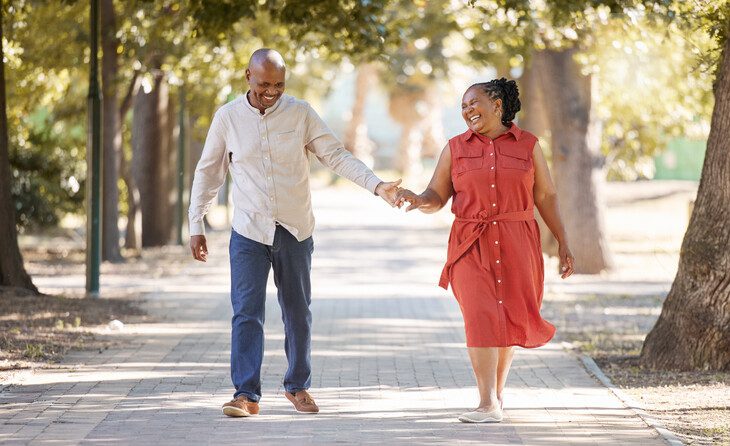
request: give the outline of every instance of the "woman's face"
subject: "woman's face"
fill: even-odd
[[[485,133],[490,129],[497,128],[501,123],[501,99],[493,100],[480,88],[474,87],[466,91],[462,99],[462,116],[469,128],[476,133]]]

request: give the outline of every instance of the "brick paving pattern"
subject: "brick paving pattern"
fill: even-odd
[[[269,286],[261,415],[239,420],[223,416],[219,406],[232,396],[229,374],[230,305],[228,295],[227,234],[211,235],[209,264],[191,264],[176,277],[159,279],[159,291],[146,295],[148,311],[164,320],[157,324],[127,325],[118,336],[125,342],[102,353],[82,351],[69,354],[57,368],[22,374],[0,392],[0,444],[254,444],[524,444],[528,445],[609,444],[644,445],[665,444],[658,434],[587,373],[576,358],[555,342],[536,350],[518,349],[505,395],[505,421],[497,425],[471,425],[458,422],[455,416],[477,404],[477,394],[466,351],[459,309],[449,294],[436,287],[448,232],[443,215],[437,217],[397,213],[359,191],[337,189],[315,192],[314,200],[319,226],[315,236],[313,318],[313,380],[311,392],[322,410],[318,415],[297,414],[284,397],[281,383],[286,364],[283,348],[283,329],[273,283]]]

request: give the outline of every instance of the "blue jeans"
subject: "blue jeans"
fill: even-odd
[[[261,394],[260,372],[264,353],[264,331],[266,288],[269,272],[272,266],[285,330],[285,351],[288,362],[288,368],[284,378],[284,388],[292,393],[309,388],[311,383],[311,368],[310,353],[312,316],[309,307],[311,300],[311,288],[310,277],[313,242],[312,237],[300,242],[283,227],[277,225],[273,245],[269,246],[249,239],[233,231],[229,245],[231,269],[231,300],[233,309],[231,357],[231,377],[235,389],[234,398],[243,395],[253,401],[259,401]]]

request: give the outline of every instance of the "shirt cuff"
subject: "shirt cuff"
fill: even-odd
[[[380,183],[383,182],[380,178],[374,174],[366,181],[365,188],[375,195],[375,190]]]
[[[205,235],[205,227],[203,219],[198,220],[200,221],[195,222],[191,220],[189,222],[189,234],[190,236],[201,235]]]

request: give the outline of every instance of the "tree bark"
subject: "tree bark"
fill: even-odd
[[[125,239],[124,248],[132,250],[137,250],[141,248],[141,219],[139,191],[131,171],[131,159],[128,159],[123,149],[120,156],[120,173],[127,190],[127,220],[125,232]],[[121,103],[119,113],[120,123],[124,123],[128,112],[131,107],[139,87],[139,72],[135,71],[125,96]]]
[[[575,257],[576,273],[595,274],[611,267],[611,261],[604,234],[601,190],[604,178],[600,153],[600,128],[598,120],[593,118],[591,111],[592,99],[592,80],[590,75],[583,75],[574,57],[575,49],[557,50],[543,50],[534,54],[541,68],[542,90],[551,132],[552,168],[562,215],[571,249]]]
[[[693,212],[681,248],[678,271],[655,326],[647,336],[642,349],[640,361],[642,365],[652,368],[686,370],[702,369],[707,370],[730,371],[730,224],[730,117],[730,39],[725,42],[715,87],[715,102],[701,179]]]
[[[34,293],[39,293],[24,267],[23,260],[18,244],[14,202],[11,191],[11,173],[9,157],[9,147],[4,69],[4,49],[2,43],[3,36],[2,23],[2,11],[0,11],[0,286],[7,287],[16,287],[29,290]]]
[[[519,126],[541,138],[549,139],[548,124],[544,101],[540,85],[541,84],[539,62],[532,57],[526,64],[522,75],[519,84],[522,109],[519,119]],[[558,245],[556,240],[540,215],[536,210],[535,215],[540,231],[542,251],[549,256],[554,257],[558,256]],[[547,149],[543,145],[543,150]]]
[[[372,168],[374,164],[373,154],[375,146],[374,142],[368,137],[368,127],[365,118],[365,107],[369,91],[373,86],[377,77],[376,67],[371,64],[364,64],[358,67],[355,83],[355,88],[354,101],[351,113],[351,118],[347,126],[344,137],[344,147],[352,153],[367,165]]]
[[[103,93],[102,97],[103,157],[103,187],[104,193],[102,223],[102,260],[116,262],[122,261],[119,245],[119,230],[118,226],[119,212],[119,199],[118,180],[119,176],[122,136],[117,102],[118,72],[117,42],[116,34],[117,28],[113,0],[102,0],[101,5],[101,44],[103,53],[101,74]]]
[[[166,245],[170,240],[173,228],[169,185],[170,165],[170,128],[168,108],[169,103],[168,90],[163,73],[154,69],[152,87],[147,91],[140,89],[135,98],[132,129],[132,144],[133,148],[132,173],[139,191],[142,226],[142,247]]]

